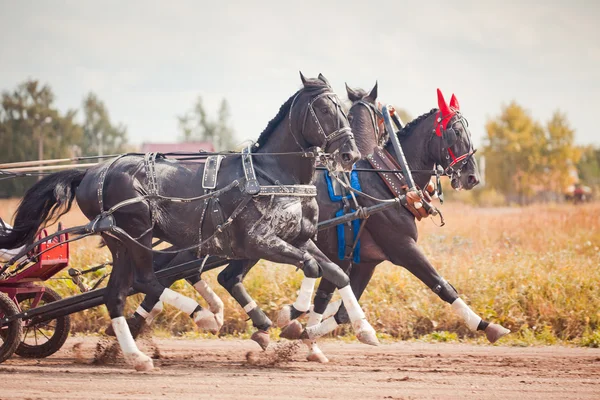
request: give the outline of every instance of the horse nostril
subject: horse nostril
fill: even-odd
[[[476,175],[472,175],[474,174],[468,176],[468,183],[473,187],[479,184],[479,180]]]
[[[352,157],[350,153],[342,153],[342,160],[347,163],[348,162],[352,161]]]

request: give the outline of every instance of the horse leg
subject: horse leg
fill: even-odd
[[[330,303],[335,287],[332,283],[324,279],[322,279],[315,295],[314,306],[309,315],[309,320],[307,327],[313,326],[319,324],[323,319],[327,319],[334,315],[338,324],[349,323],[349,317],[341,300]],[[373,274],[375,267],[380,263],[379,262],[365,262],[355,265],[348,263],[350,281],[351,287],[355,295],[359,300]],[[328,361],[326,357],[318,346],[316,340],[308,340],[304,342],[307,344],[309,352],[307,356],[307,361],[314,361],[323,363]]]
[[[349,283],[349,278],[339,266],[329,260],[321,251],[314,242],[309,241],[306,246],[307,251],[315,258],[323,270],[323,278],[328,280],[335,285],[341,296],[343,305],[345,305],[354,330],[359,341],[368,344],[375,345],[379,344],[375,331],[366,319],[365,315],[356,298]],[[305,330],[309,339],[315,339],[324,335],[334,330],[338,325],[337,321],[333,317],[326,320]]]
[[[123,311],[128,292],[131,286],[133,279],[133,267],[131,255],[128,250],[121,242],[106,235],[103,236],[112,253],[113,259],[113,267],[105,293],[104,300],[110,316],[112,327],[125,358],[128,363],[133,364],[136,370],[141,371],[145,371],[153,369],[153,362],[151,358],[147,356],[139,350],[132,336],[124,316]]]
[[[150,297],[158,298],[159,301],[173,306],[190,316],[199,328],[210,332],[217,333],[220,328],[216,316],[210,311],[201,307],[195,300],[174,291],[161,284],[157,278],[153,267],[152,260],[153,256],[152,251],[147,248],[132,245],[132,251],[135,255],[136,266],[134,288],[144,293]],[[151,236],[147,235],[138,242],[150,248],[151,240]]]
[[[245,311],[252,321],[253,325],[258,330],[251,335],[251,339],[258,343],[264,351],[267,348],[270,340],[268,331],[272,324],[270,320],[262,310],[247,292],[242,282],[244,278],[251,268],[256,264],[257,260],[233,260],[218,275],[218,283],[225,288]]]
[[[438,273],[415,243],[412,241],[405,246],[396,246],[400,250],[389,255],[392,262],[397,265],[402,265],[426,285],[444,301],[450,304],[453,311],[461,317],[469,328],[473,331],[484,331],[488,340],[493,343],[511,331],[498,324],[490,323],[484,320],[473,311],[459,296],[455,288],[442,277]]]

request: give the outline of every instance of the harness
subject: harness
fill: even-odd
[[[468,122],[462,115],[458,109],[451,108],[449,114],[443,115],[441,110],[437,112],[434,125],[434,133],[444,141],[444,145],[447,152],[445,159],[450,160],[448,166],[444,168],[444,174],[450,177],[451,179],[455,177],[459,178],[462,170],[476,151],[473,146],[470,135],[467,135],[469,148],[467,152],[457,157],[450,147],[457,141],[460,130],[457,129],[458,124],[462,126],[464,132],[467,132]],[[459,118],[456,119],[449,128],[448,125],[455,116]],[[457,169],[453,167],[460,163]]]
[[[227,228],[255,197],[270,196],[272,201],[274,196],[303,197],[315,197],[317,193],[316,186],[311,184],[297,185],[287,185],[270,178],[268,173],[257,168],[253,162],[252,144],[243,149],[240,155],[244,173],[244,177],[218,189],[218,174],[224,155],[207,156],[202,180],[203,194],[192,198],[169,197],[160,194],[156,171],[156,160],[165,157],[160,153],[147,153],[143,155],[143,162],[146,179],[147,194],[125,200],[115,205],[108,210],[104,210],[103,196],[104,182],[109,171],[116,161],[127,155],[122,155],[114,159],[101,171],[97,193],[101,213],[85,227],[87,234],[102,232],[117,233],[144,248],[161,253],[175,253],[195,249],[201,254],[204,245],[221,233],[227,234],[227,240],[220,242],[221,250],[230,256],[234,256]],[[154,250],[138,242],[138,240],[153,230],[158,218],[158,204],[161,200],[186,203],[202,200],[199,228],[198,244],[175,250]],[[323,140],[321,147],[326,149],[334,142],[343,138],[354,138],[351,129],[343,126],[340,117],[347,118],[335,93],[324,91],[311,99],[304,114],[301,133],[304,132],[309,112]],[[122,207],[140,202],[148,202],[151,214],[151,226],[135,239],[115,224],[113,213]],[[337,128],[332,133],[326,133],[313,107],[316,100],[326,97],[335,105],[337,122]],[[218,200],[218,196],[237,186],[244,195],[232,213],[226,219]],[[301,92],[300,90],[292,100],[289,113],[290,133],[299,147],[303,150],[292,128],[292,112],[294,104]],[[205,223],[210,224],[213,232],[209,237],[202,239],[202,230]],[[263,178],[273,184],[261,185],[257,178],[257,169]],[[314,152],[302,152],[303,157],[316,157]],[[207,222],[207,212],[211,215],[210,222]]]
[[[354,137],[350,127],[341,127],[340,114],[347,119],[347,117],[336,94],[332,92],[324,92],[314,97],[307,105],[302,123],[301,134],[304,132],[309,112],[315,124],[316,124],[318,132],[323,136],[323,141],[320,147],[326,151],[328,146],[339,139],[346,138],[352,138]],[[332,132],[328,134],[325,132],[314,110],[313,104],[316,101],[326,96],[335,106],[336,110],[337,128]],[[293,129],[291,116],[296,100],[302,91],[299,91],[295,96],[292,101],[289,112],[289,128],[293,138],[298,146],[303,149],[295,134]],[[337,150],[331,154],[335,154],[338,150]]]

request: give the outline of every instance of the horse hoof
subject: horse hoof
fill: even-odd
[[[291,306],[287,305],[286,305],[279,311],[277,319],[277,326],[281,328],[287,327],[287,325],[289,325],[292,320],[291,315]]]
[[[329,361],[327,357],[321,352],[313,352],[311,351],[307,357],[308,362],[328,363]]]
[[[300,338],[303,332],[303,328],[301,324],[297,320],[293,320],[286,326],[281,330],[280,336],[281,338],[285,338],[291,340],[296,340]]]
[[[255,341],[263,350],[266,350],[270,342],[270,338],[268,332],[261,330],[257,330],[259,331],[254,332],[251,337],[251,340]]]
[[[221,327],[218,323],[217,318],[213,313],[206,309],[203,309],[195,313],[194,317],[194,321],[199,328],[214,334],[218,333]]]
[[[361,319],[360,321],[356,321],[353,325],[354,331],[355,329],[357,339],[362,343],[375,346],[379,345],[379,342],[377,338],[376,333],[373,327],[369,323],[366,319]]]
[[[494,343],[501,338],[511,332],[510,331],[510,330],[505,328],[500,325],[492,323],[491,322],[485,330],[486,336],[490,343]]]
[[[152,359],[141,352],[132,354],[126,356],[126,360],[133,365],[136,371],[142,372],[146,371],[150,371],[154,368]]]

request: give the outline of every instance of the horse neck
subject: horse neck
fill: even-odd
[[[412,175],[416,185],[423,188],[431,178],[431,172],[426,172],[434,169],[435,165],[435,161],[430,147],[433,128],[433,122],[436,114],[432,114],[418,123],[408,134],[400,139],[402,148],[408,165],[412,172]],[[386,145],[386,149],[395,156],[395,152],[391,142]]]
[[[270,175],[269,178],[274,181],[277,180],[282,184],[307,184],[312,183],[315,170],[315,162],[314,158],[306,157],[299,155],[286,155],[282,156],[262,157],[255,157],[253,162]],[[286,116],[278,125],[271,134],[266,142],[256,153],[288,153],[305,151],[296,142],[289,128],[289,116]],[[298,140],[301,140],[298,133],[294,132],[297,136]]]

